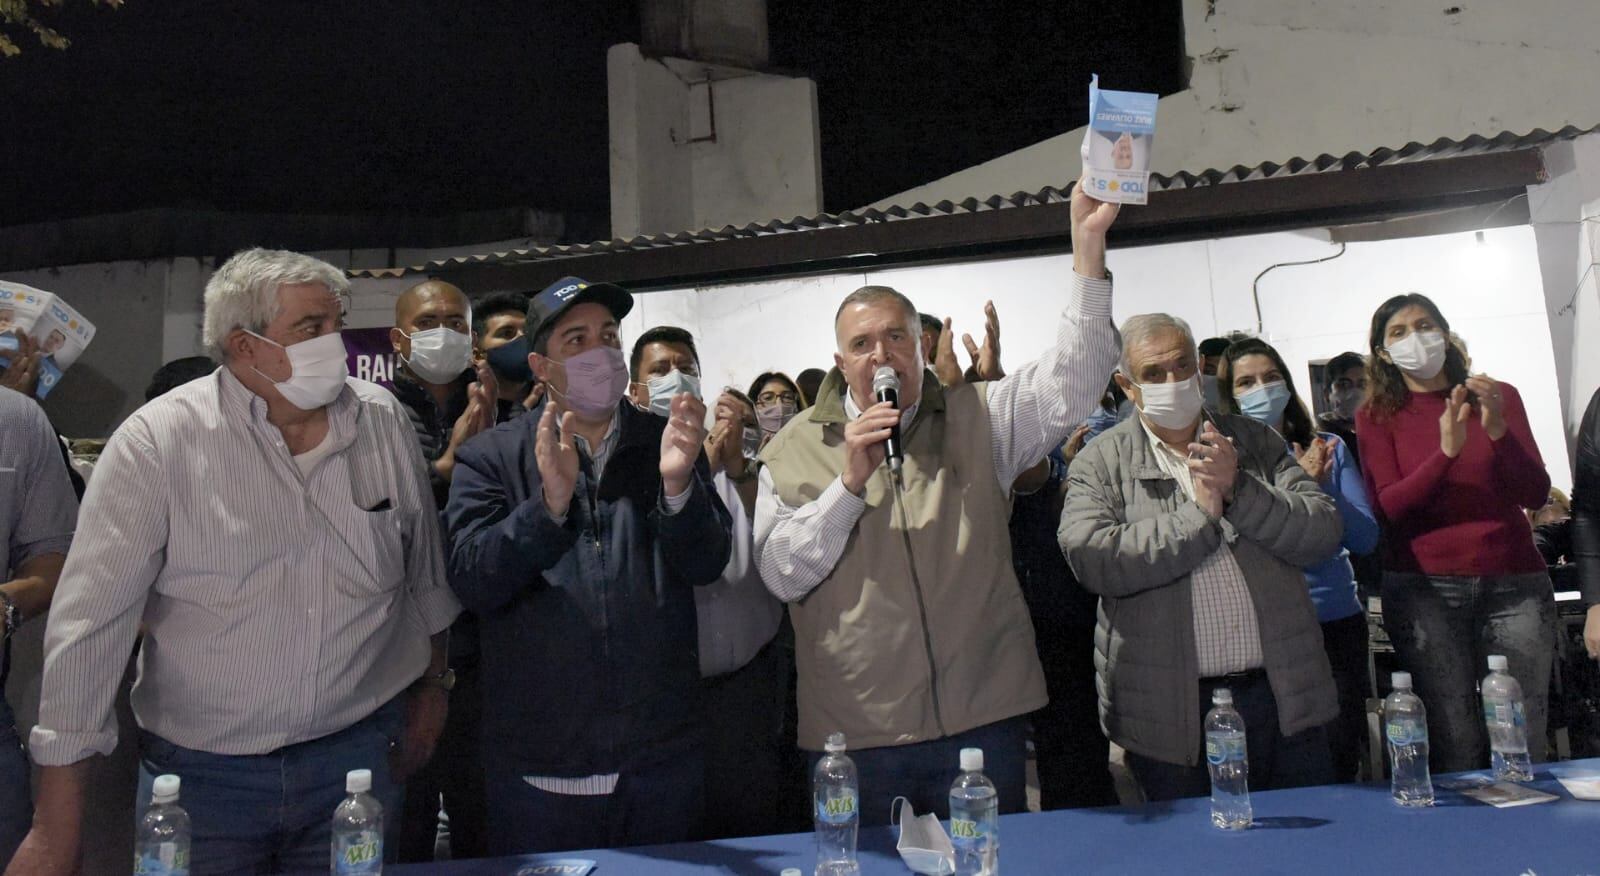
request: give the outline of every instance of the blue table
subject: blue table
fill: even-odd
[[[1250,830],[1231,834],[1211,827],[1207,798],[1141,806],[1012,815],[1001,818],[1002,874],[1284,874],[1290,876],[1327,873],[1500,874],[1507,876],[1600,876],[1600,803],[1575,800],[1554,780],[1557,775],[1600,775],[1599,758],[1543,765],[1532,786],[1559,795],[1558,801],[1501,810],[1440,790],[1434,808],[1405,810],[1390,802],[1387,785],[1341,785],[1252,794],[1255,822]],[[814,859],[810,833],[745,839],[386,868],[396,874],[440,873],[450,876],[513,876],[541,859],[580,858],[596,861],[594,876],[672,876],[707,873],[774,876],[787,866],[811,876]],[[863,830],[859,844],[863,876],[909,874],[894,850],[893,828]]]

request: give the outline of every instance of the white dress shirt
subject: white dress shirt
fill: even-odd
[[[303,475],[277,428],[266,420],[266,404],[223,367],[140,408],[111,436],[85,499],[78,534],[61,576],[47,626],[39,723],[30,736],[31,755],[41,765],[64,765],[113,749],[118,734],[111,702],[141,623],[146,629],[131,703],[141,727],[179,746],[225,755],[259,754],[340,731],[371,714],[423,675],[430,657],[430,636],[446,629],[460,609],[446,583],[438,522],[426,469],[409,418],[395,397],[377,385],[352,379],[327,410],[329,437],[325,455]]]

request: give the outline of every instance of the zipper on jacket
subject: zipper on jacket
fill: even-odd
[[[930,690],[935,720],[942,738],[949,735],[944,726],[938,688],[938,675],[923,592],[917,571],[909,531],[909,516],[906,511],[899,478],[885,468],[885,473],[889,480],[892,500],[899,511],[902,525],[901,533],[919,613],[919,617],[930,678]]]

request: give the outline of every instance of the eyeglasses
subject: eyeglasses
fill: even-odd
[[[798,394],[789,391],[779,392],[769,392],[764,392],[757,396],[756,400],[758,404],[765,405],[782,402],[787,402],[793,404],[798,404]]]

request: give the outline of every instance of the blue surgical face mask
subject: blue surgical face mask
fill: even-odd
[[[1268,383],[1263,383],[1236,397],[1237,404],[1243,414],[1274,428],[1279,426],[1283,414],[1292,396],[1285,381],[1276,381]]]
[[[649,410],[661,416],[670,416],[672,398],[679,393],[689,393],[697,399],[701,398],[700,379],[696,376],[674,369],[663,375],[652,377],[647,382],[649,397]]]

